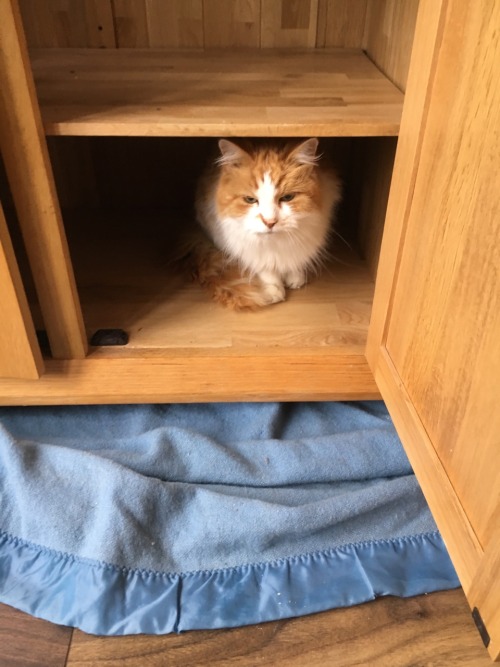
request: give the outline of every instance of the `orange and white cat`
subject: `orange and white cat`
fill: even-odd
[[[313,138],[298,142],[256,142],[219,140],[220,156],[201,178],[196,199],[197,220],[218,251],[199,255],[197,273],[201,283],[210,288],[215,299],[237,309],[264,306],[285,300],[285,288],[297,289],[305,285],[310,270],[317,270],[325,253],[335,206],[340,198],[340,181],[332,170],[323,166],[317,151],[319,140]]]

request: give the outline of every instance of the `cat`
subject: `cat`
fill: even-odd
[[[234,141],[219,139],[219,155],[201,177],[196,194],[196,218],[210,242],[199,241],[195,249],[196,265],[195,272],[199,282],[209,290],[215,300],[235,310],[252,309],[284,301],[286,297],[285,288],[297,289],[306,284],[309,272],[318,270],[326,252],[334,210],[341,196],[340,180],[332,169],[324,165],[318,152],[318,139],[312,138],[300,142]]]

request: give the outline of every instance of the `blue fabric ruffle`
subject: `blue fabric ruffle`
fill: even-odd
[[[405,597],[457,587],[459,583],[439,533],[434,532],[422,535],[346,545],[331,550],[292,557],[277,561],[246,565],[219,570],[175,574],[120,568],[45,549],[4,534],[0,535],[0,600],[30,614],[60,624],[76,627],[88,633],[101,635],[160,634],[196,629],[211,629],[233,627],[304,615],[337,607],[351,606],[386,595]]]

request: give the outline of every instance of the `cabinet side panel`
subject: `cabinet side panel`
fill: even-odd
[[[379,0],[369,3],[366,21],[365,48],[369,56],[377,65],[403,92],[406,87],[417,15],[419,0]]]
[[[37,379],[43,371],[43,363],[32,320],[7,227],[1,204],[0,205],[0,377],[7,377],[31,379]]]
[[[0,41],[3,47],[0,51],[0,144],[4,161],[40,303],[53,355],[58,358],[80,358],[85,356],[87,347],[81,311],[68,250],[33,81],[17,3],[5,1],[2,5],[2,20],[0,24]]]
[[[366,259],[371,275],[375,279],[377,272],[380,250],[387,208],[387,204],[393,169],[397,139],[393,138],[377,138],[367,142],[359,175],[359,196],[360,206],[359,210],[358,241],[362,257]]]
[[[318,11],[317,47],[335,47],[362,48],[367,11],[369,0],[319,0]]]

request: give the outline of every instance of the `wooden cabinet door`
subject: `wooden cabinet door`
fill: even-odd
[[[43,371],[43,363],[26,297],[11,242],[1,204],[0,205],[0,377],[11,378],[37,379]]]
[[[376,379],[448,548],[472,608],[476,607],[485,627],[484,637],[492,656],[499,658],[500,646],[500,3],[486,0],[421,0],[413,55],[388,210],[367,353]]]

